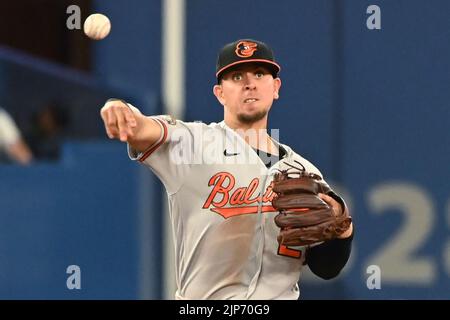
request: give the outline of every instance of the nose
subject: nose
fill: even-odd
[[[253,78],[254,74],[248,73],[245,77],[244,89],[247,90],[251,90],[256,88],[255,78],[254,80]]]

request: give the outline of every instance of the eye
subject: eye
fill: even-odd
[[[235,81],[243,80],[242,79],[242,74],[238,73],[236,73],[232,75],[232,79]]]
[[[258,78],[262,78],[265,74],[265,72],[261,70],[259,70],[255,72],[255,77]]]

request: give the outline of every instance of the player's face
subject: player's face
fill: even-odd
[[[278,95],[281,81],[278,77],[274,79],[268,69],[261,65],[255,64],[247,63],[235,68],[223,75],[222,82],[214,87],[214,93],[225,109],[225,120],[237,124],[251,124],[260,121],[267,121],[267,116],[274,99],[278,99]]]

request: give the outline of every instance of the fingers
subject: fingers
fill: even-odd
[[[133,128],[137,128],[137,122],[135,116],[128,106],[125,105],[121,100],[117,100],[107,102],[101,110],[101,116],[104,122],[105,128],[107,134],[110,139],[119,139],[124,142],[128,141],[134,135]]]
[[[105,107],[102,110],[101,115],[104,122],[105,129],[107,134],[110,139],[117,138],[118,138],[117,121],[117,120],[113,111],[112,113],[112,109],[104,109]]]
[[[321,193],[319,193],[319,197],[326,202],[330,204],[334,201],[336,201],[333,198],[325,194]]]
[[[126,118],[122,109],[115,108],[113,111],[115,114],[117,121],[117,125],[119,133],[119,136],[120,140],[124,142],[127,141],[129,135],[133,135],[131,129],[128,125]]]
[[[333,198],[325,194],[321,193],[319,193],[319,197],[332,207],[336,214],[338,214],[342,212],[342,208],[340,204]]]

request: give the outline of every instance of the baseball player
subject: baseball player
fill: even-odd
[[[349,257],[353,235],[353,226],[333,240],[306,246],[289,247],[276,241],[281,228],[275,225],[274,218],[277,213],[271,204],[274,194],[270,188],[274,173],[293,166],[301,166],[307,171],[322,176],[317,168],[286,145],[280,143],[267,133],[268,113],[274,100],[278,99],[281,81],[278,75],[280,67],[274,58],[272,50],[263,42],[245,38],[226,45],[219,52],[216,68],[217,83],[212,90],[224,109],[224,120],[218,123],[183,122],[168,116],[144,116],[137,108],[122,100],[110,99],[100,111],[109,138],[127,142],[129,157],[150,168],[164,184],[168,196],[175,246],[176,276],[177,289],[175,299],[299,299],[298,282],[302,268],[307,264],[314,273],[325,279],[335,277],[345,265]],[[332,196],[320,194],[321,198],[338,214],[348,209]]]

